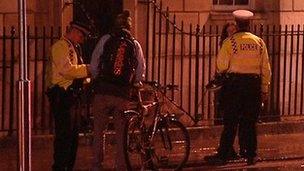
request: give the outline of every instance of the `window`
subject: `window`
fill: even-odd
[[[249,5],[249,0],[213,0],[213,5]]]
[[[254,0],[213,0],[213,10],[228,11],[239,9],[253,9]]]
[[[249,4],[249,0],[235,0],[235,5],[248,5]]]

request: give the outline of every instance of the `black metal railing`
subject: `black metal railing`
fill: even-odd
[[[203,88],[215,73],[215,57],[219,50],[219,42],[221,26],[214,25],[194,26],[190,24],[189,26],[185,25],[183,21],[177,22],[176,16],[169,13],[169,9],[163,7],[161,1],[157,3],[153,1],[147,4],[147,17],[151,22],[147,21],[146,47],[145,51],[147,70],[146,76],[148,80],[153,80],[158,81],[162,84],[176,84],[180,86],[179,91],[169,92],[169,97],[176,102],[178,106],[188,113],[194,121],[202,120],[209,124],[213,124],[215,120],[219,119],[216,112],[214,97],[214,93],[208,93],[203,96]],[[271,121],[286,117],[303,116],[304,78],[304,26],[287,26],[275,25],[268,26],[256,25],[252,27],[252,32],[263,38],[267,46],[273,73],[269,103],[266,106],[268,107],[261,116],[261,119],[266,119]],[[45,88],[45,66],[48,56],[50,46],[61,36],[61,28],[45,27],[28,27],[28,42],[29,74],[32,85],[31,87],[32,107],[32,126],[35,132],[52,131],[52,118],[50,114],[47,100],[44,92]],[[1,80],[0,89],[1,93],[0,100],[0,131],[7,131],[11,132],[17,129],[16,92],[16,82],[18,78],[19,52],[18,44],[19,40],[17,31],[14,27],[8,28],[4,27],[0,29],[0,52],[2,55],[0,61],[0,70]]]
[[[52,129],[52,118],[49,114],[48,103],[44,92],[46,87],[45,82],[45,67],[49,52],[49,47],[61,36],[61,27],[57,28],[49,27],[28,27],[28,52],[29,66],[28,68],[29,78],[32,82],[31,87],[31,93],[32,101],[31,105],[32,109],[32,126],[34,130],[48,131]],[[1,65],[1,78],[2,76],[1,85],[1,112],[0,116],[1,120],[0,131],[7,131],[11,132],[17,128],[17,115],[16,82],[18,81],[19,65],[19,47],[19,38],[16,33],[18,31],[13,27],[9,28],[3,27],[0,39],[1,39],[0,44],[3,46],[0,50],[2,54]]]

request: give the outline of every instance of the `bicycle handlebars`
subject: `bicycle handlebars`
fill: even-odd
[[[156,81],[145,81],[142,83],[147,84],[157,89],[162,90],[179,90],[179,89],[178,85],[170,84],[162,86]]]

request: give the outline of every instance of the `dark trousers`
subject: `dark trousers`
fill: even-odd
[[[230,76],[230,80],[222,88],[220,94],[220,107],[223,112],[223,116],[224,128],[221,137],[220,141],[220,145],[218,149],[218,153],[225,157],[228,155],[232,148],[237,131],[239,131],[238,135],[239,137],[240,153],[242,156],[247,158],[256,156],[257,144],[256,122],[260,111],[261,103],[261,81],[259,77],[254,75],[242,74],[234,74]]]
[[[77,124],[73,121],[71,111],[74,104],[75,99],[73,97],[72,93],[66,91],[62,88],[56,86],[51,89],[48,93],[52,115],[54,116],[55,129],[54,150],[53,159],[54,157],[53,170],[56,171],[61,171],[65,170],[69,171],[73,170],[73,167],[75,162],[77,150],[78,142],[78,129]]]
[[[92,111],[94,115],[94,128],[93,157],[93,167],[92,171],[98,171],[102,170],[102,164],[103,156],[101,152],[103,148],[102,136],[107,127],[109,120],[109,116],[113,114],[114,118],[113,121],[116,134],[115,139],[116,137],[117,144],[115,145],[116,151],[116,159],[115,164],[116,170],[120,171],[124,171],[128,170],[126,164],[124,153],[125,148],[123,143],[124,133],[124,126],[126,123],[126,119],[124,116],[123,111],[127,110],[129,106],[130,101],[128,99],[116,96],[108,95],[96,94],[92,103],[93,108]]]

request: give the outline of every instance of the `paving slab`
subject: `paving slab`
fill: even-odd
[[[260,158],[260,163],[290,160],[300,160],[304,159],[304,148],[303,144],[304,140],[304,122],[293,122],[258,124],[258,155]],[[187,164],[188,169],[202,168],[214,170],[221,169],[244,167],[244,160],[232,161],[226,166],[221,167],[213,166],[208,166],[203,160],[204,156],[215,153],[217,147],[222,126],[213,126],[211,127],[193,127],[189,128],[191,143],[191,151],[189,161]],[[51,170],[53,145],[53,135],[37,135],[32,137],[32,171],[46,171]],[[16,136],[11,137],[3,136],[0,139],[0,170],[17,170],[17,163],[18,145]],[[81,137],[79,147],[75,168],[75,170],[89,170],[91,165],[92,157],[92,147],[88,138]],[[107,136],[105,164],[106,170],[113,170],[114,160],[113,160],[115,152],[113,146],[116,142],[113,138],[113,133],[110,132]],[[237,137],[234,149],[238,149]]]

